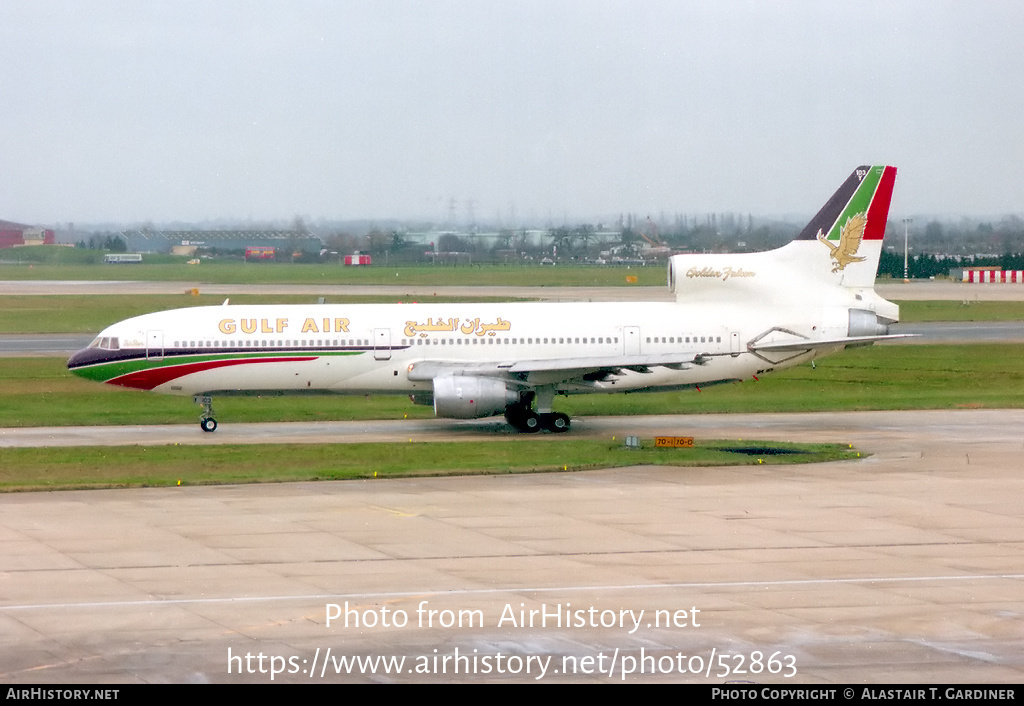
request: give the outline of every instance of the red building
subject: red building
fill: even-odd
[[[0,220],[0,249],[26,245],[55,245],[55,234],[53,230],[22,224]]]

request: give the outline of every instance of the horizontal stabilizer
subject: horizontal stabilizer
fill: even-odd
[[[887,334],[887,335],[847,337],[834,339],[801,339],[782,342],[760,344],[756,343],[749,346],[749,350],[762,352],[773,351],[777,352],[794,351],[804,351],[822,348],[830,348],[842,345],[849,345],[868,344],[881,341],[900,339],[917,336],[917,334]]]

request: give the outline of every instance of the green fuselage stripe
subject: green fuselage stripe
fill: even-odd
[[[72,370],[75,375],[98,382],[104,382],[125,375],[149,369],[207,362],[230,360],[251,360],[255,362],[267,358],[315,358],[329,356],[347,356],[363,354],[367,351],[312,351],[280,349],[255,353],[229,353],[202,355],[190,355],[170,356],[156,359],[143,357],[100,363],[92,365],[77,367]]]

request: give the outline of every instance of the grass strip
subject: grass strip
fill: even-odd
[[[855,349],[819,361],[814,369],[809,364],[742,382],[674,392],[572,396],[555,400],[556,409],[574,416],[878,410],[909,409],[1014,408],[1024,407],[1024,362],[1017,344],[979,344],[970,346],[948,345],[883,346]],[[0,427],[198,423],[200,409],[190,398],[159,395],[97,384],[70,375],[62,358],[3,358],[0,362]],[[265,397],[214,398],[214,406],[220,423],[432,418],[431,407],[413,405],[405,395],[375,396]]]
[[[122,280],[201,283],[208,284],[288,284],[458,286],[666,286],[665,264],[661,262],[647,266],[600,266],[563,264],[553,267],[530,264],[439,265],[348,267],[335,263],[322,264],[286,263],[247,263],[235,261],[203,261],[202,265],[188,265],[183,262],[128,265],[71,264],[0,264],[0,280],[25,281],[33,280],[86,281]]]
[[[904,323],[925,322],[982,322],[1005,321],[1024,321],[1024,301],[915,301],[902,300],[896,302],[900,307],[900,321]]]
[[[194,445],[0,449],[0,491],[85,489],[326,480],[572,471],[643,465],[690,466],[774,465],[857,459],[862,454],[848,445],[725,440],[696,440],[693,449],[655,448],[652,440],[644,440],[640,449],[626,449],[621,442],[542,437],[524,439],[456,442],[366,443],[342,444]],[[755,447],[754,453],[739,453],[725,449]]]

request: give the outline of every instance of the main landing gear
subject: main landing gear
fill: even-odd
[[[525,433],[534,433],[543,429],[555,433],[563,433],[569,430],[570,424],[570,419],[568,415],[551,411],[538,412],[533,410],[533,401],[534,395],[526,395],[518,404],[507,405],[504,416],[507,422],[518,431]]]
[[[205,432],[214,432],[217,428],[217,422],[214,417],[214,413],[212,407],[212,397],[206,396],[196,396],[194,399],[196,403],[202,405],[203,409],[202,415],[200,419],[200,427]]]

